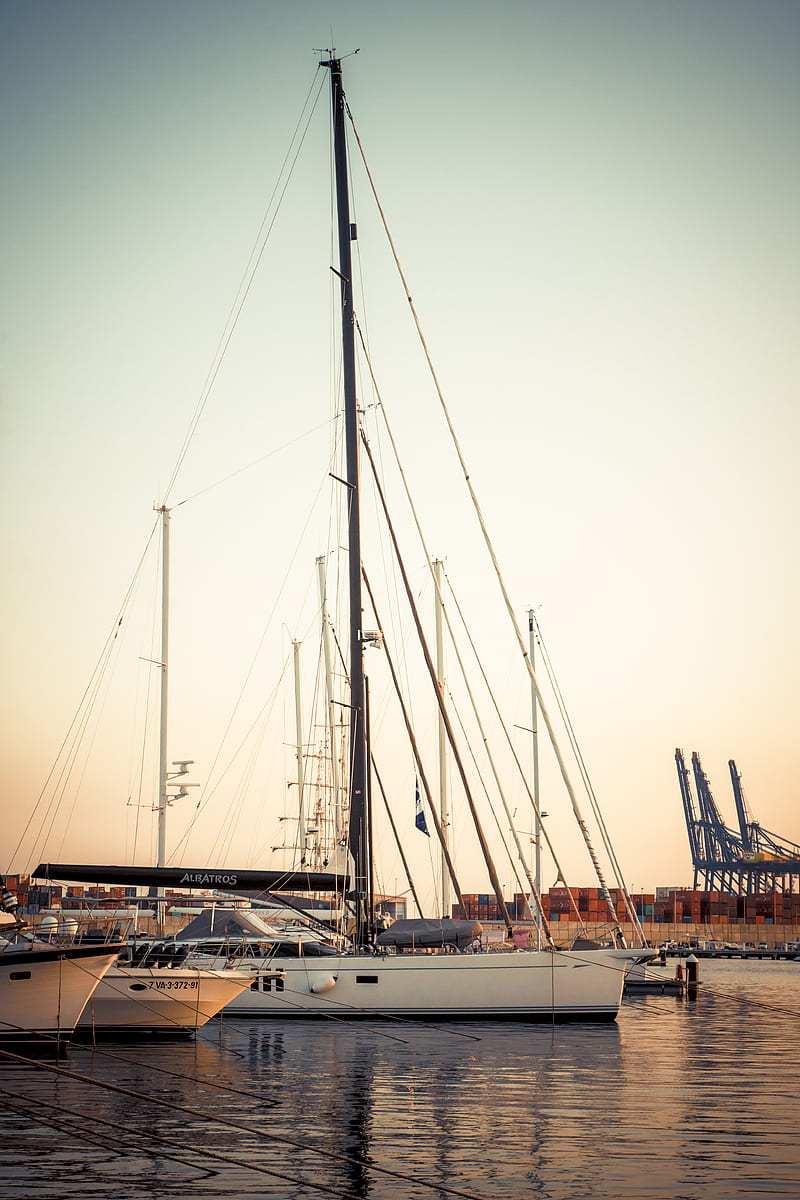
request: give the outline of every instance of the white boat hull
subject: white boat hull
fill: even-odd
[[[121,948],[119,944],[63,947],[21,943],[5,946],[0,954],[0,1042],[41,1042],[45,1044],[69,1039],[84,1008],[104,975],[116,961]]]
[[[193,1031],[203,1026],[250,985],[253,972],[233,970],[211,970],[183,967],[133,967],[115,966],[110,969],[95,991],[78,1022],[77,1032]]]
[[[610,1021],[616,1018],[621,1001],[625,967],[638,952],[607,949],[580,951],[506,951],[471,954],[410,954],[274,959],[264,965],[254,983],[226,1006],[225,1014],[259,1017],[311,1017],[374,1018],[385,1016],[443,1020]]]

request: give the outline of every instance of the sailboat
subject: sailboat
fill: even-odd
[[[304,869],[262,871],[196,868],[89,867],[81,864],[41,864],[35,873],[41,877],[188,889],[205,889],[242,896],[263,894],[271,890],[337,893],[352,905],[353,925],[348,948],[297,939],[292,949],[278,940],[260,957],[258,975],[229,1007],[240,1014],[274,1017],[410,1018],[432,1020],[612,1021],[618,1015],[626,967],[653,954],[644,948],[629,948],[618,938],[616,944],[559,947],[544,923],[545,944],[538,948],[488,948],[480,938],[480,926],[447,918],[404,922],[382,932],[376,928],[370,814],[371,763],[364,648],[375,636],[364,631],[360,513],[360,462],[362,435],[356,389],[355,319],[352,282],[351,225],[345,121],[348,110],[343,87],[341,59],[332,56],[319,65],[329,70],[332,108],[340,296],[341,343],[346,461],[348,570],[349,785],[348,866],[325,872]],[[501,905],[500,885],[493,867],[488,868]],[[479,838],[489,865],[490,857],[476,817]],[[532,674],[524,643],[521,650]]]
[[[86,1005],[76,1025],[76,1035],[121,1035],[133,1033],[192,1033],[203,1026],[250,985],[253,975],[228,969],[224,964],[209,968],[197,963],[187,963],[185,953],[176,952],[176,947],[165,947],[165,952],[143,961],[134,940],[105,974]],[[160,511],[162,557],[161,604],[162,611],[160,675],[160,756],[158,818],[158,862],[163,863],[166,841],[167,788],[170,781],[166,759],[167,733],[167,669],[169,634],[169,510],[163,505]],[[189,763],[181,763],[178,775],[184,774]]]
[[[136,938],[116,944],[106,957],[102,977],[98,976],[90,993],[87,987],[73,1017],[72,1027],[76,1036],[123,1035],[134,1033],[190,1034],[203,1026],[250,985],[253,974],[227,969],[223,963],[210,968],[186,961],[186,955],[171,947],[145,961],[136,952],[136,943]],[[166,832],[167,787],[170,781],[166,761],[167,723],[167,686],[169,571],[169,512],[164,506],[160,511],[162,539],[162,622],[160,710],[160,760],[158,847],[159,863],[163,861]],[[61,926],[76,925],[76,910],[63,910]],[[58,919],[51,914],[45,920],[58,925]]]
[[[134,1033],[190,1034],[202,1027],[249,987],[256,976],[256,970],[233,970],[224,965],[209,967],[199,962],[189,963],[186,958],[167,954],[154,957],[150,963],[131,962],[123,958],[113,962],[86,1003],[75,1026],[75,1035],[126,1035]]]
[[[51,940],[33,935],[19,916],[17,899],[3,887],[2,910],[6,919],[0,927],[0,1044],[23,1044],[59,1050],[71,1037],[81,1014],[104,975],[116,961],[122,947],[120,940],[80,941],[76,929],[62,930]]]

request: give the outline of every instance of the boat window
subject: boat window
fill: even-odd
[[[31,971],[19,971],[17,972],[10,972],[9,978],[12,981],[22,980],[31,978]]]
[[[251,990],[259,990],[262,992],[284,992],[284,980],[282,977],[262,976],[253,981],[251,985]]]
[[[296,958],[301,956],[300,945],[298,942],[282,942],[274,944],[273,957],[289,957]]]
[[[254,948],[252,943],[246,942],[225,941],[218,940],[200,942],[196,947],[197,951],[206,954],[223,956],[227,958],[242,957],[254,957]]]
[[[378,984],[378,975],[357,975],[355,980],[357,984],[361,983]]]

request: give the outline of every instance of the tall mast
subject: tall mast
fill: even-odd
[[[159,771],[157,867],[166,866],[166,824],[168,801],[167,791],[168,787],[167,742],[168,718],[168,666],[169,644],[169,574],[170,560],[169,533],[170,511],[165,505],[159,509],[161,515],[162,571],[161,606],[160,693]]]
[[[171,765],[180,768],[170,773],[167,759],[168,741],[169,623],[170,601],[170,510],[164,505],[156,510],[161,514],[161,635],[160,658],[157,664],[160,670],[159,771],[158,796],[156,808],[157,816],[157,868],[166,868],[167,816],[168,807],[176,800],[188,795],[188,788],[199,785],[190,783],[175,784],[175,780],[183,778],[193,764],[192,760],[174,761]],[[158,926],[163,929],[166,906],[161,902],[156,905]],[[155,886],[150,889],[150,896],[163,898],[165,892],[163,887]],[[177,794],[169,796],[170,786],[178,786]]]
[[[168,800],[167,736],[168,728],[168,669],[169,635],[169,531],[170,510],[164,505],[159,508],[161,529],[161,636],[160,657],[157,664],[160,671],[158,792],[155,810],[157,814],[157,867],[164,868],[166,859],[166,827]],[[163,931],[165,907],[162,901],[155,905],[158,930]],[[155,898],[163,898],[165,894],[164,887],[150,886],[149,895]]]
[[[539,767],[538,706],[536,689],[531,687],[532,720],[532,754],[534,817],[535,869],[537,942],[537,949],[541,949],[542,923],[542,915],[539,900],[541,893],[541,825]],[[528,612],[529,632],[529,651],[531,666],[535,664],[535,621],[534,610],[530,608]]]
[[[295,687],[295,717],[297,772],[298,806],[298,846],[301,866],[306,864],[306,818],[304,804],[304,751],[300,659],[300,653],[301,643],[295,639],[292,644],[293,648],[294,681]]]
[[[335,838],[341,837],[341,796],[339,762],[339,747],[336,732],[333,657],[331,645],[331,632],[327,601],[326,570],[326,556],[318,556],[316,560],[318,576],[321,610],[321,631],[326,683],[326,718],[330,748],[330,765],[332,789]]]
[[[443,713],[440,708],[438,737],[439,767],[440,813],[443,838],[443,850],[448,847],[449,820],[447,778],[447,733]],[[437,679],[443,706],[445,702],[445,672],[442,615],[443,611],[442,576],[442,561],[437,559],[433,563],[436,589],[435,606],[436,656],[437,660]],[[443,919],[451,916],[450,883],[446,857],[442,852],[441,861],[441,911]]]
[[[338,269],[341,291],[342,366],[344,395],[346,474],[348,489],[348,552],[350,623],[349,667],[351,711],[349,844],[355,865],[353,889],[356,899],[356,945],[365,942],[369,936],[365,905],[370,889],[371,869],[367,823],[367,765],[362,632],[361,550],[359,496],[359,422],[356,392],[355,359],[355,331],[352,284],[351,243],[356,231],[350,224],[344,94],[340,59],[332,58],[320,64],[330,69],[337,211],[339,263]]]

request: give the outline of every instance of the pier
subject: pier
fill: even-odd
[[[779,950],[775,948],[757,949],[731,946],[709,949],[682,945],[666,948],[666,956],[683,958],[693,955],[698,958],[713,959],[767,959],[796,961],[800,966],[800,949],[795,948]]]

